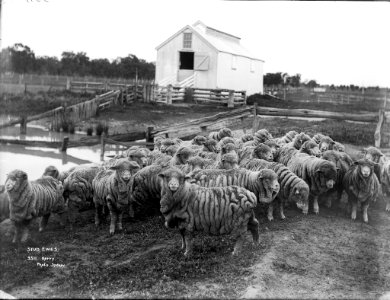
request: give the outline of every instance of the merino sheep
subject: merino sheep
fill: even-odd
[[[251,192],[243,188],[235,186],[210,188],[201,187],[195,184],[191,184],[186,180],[187,178],[180,170],[174,169],[170,169],[158,174],[162,181],[162,188],[160,206],[160,210],[164,217],[166,227],[174,228],[178,228],[182,237],[182,247],[185,251],[184,256],[189,257],[193,251],[192,240],[193,231],[203,231],[207,233],[215,235],[232,234],[237,238],[234,248],[233,255],[237,255],[241,251],[246,232],[250,231],[252,235],[254,244],[257,244],[259,239],[258,223],[253,210],[256,206],[256,196]]]
[[[288,164],[296,155],[301,154],[306,154],[310,156],[316,156],[316,157],[320,154],[317,145],[313,142],[309,140],[304,142],[299,150],[298,151],[295,147],[289,146],[285,146],[281,147],[274,157],[274,160],[283,164],[287,166]]]
[[[238,162],[238,158],[236,154],[234,153],[227,153],[221,156],[221,160],[219,165],[218,168],[222,169],[226,169],[226,170],[239,168]]]
[[[275,200],[279,203],[279,210],[281,219],[285,219],[284,211],[284,207],[287,202],[295,202],[298,208],[302,209],[303,213],[306,214],[308,213],[309,197],[309,192],[310,192],[308,184],[291,171],[284,165],[280,163],[275,162],[271,162],[261,159],[255,159],[248,162],[244,167],[252,171],[259,171],[266,168],[273,170],[277,174],[280,185],[280,190]],[[273,211],[274,207],[273,202],[269,203],[268,210],[268,220],[271,221],[273,220]]]
[[[349,169],[353,162],[352,158],[346,153],[333,150],[328,150],[323,152],[321,158],[332,162],[336,165],[337,171],[337,179],[333,188],[318,197],[321,200],[326,200],[326,205],[329,209],[331,207],[334,200],[339,202],[342,196],[343,188],[342,182],[345,175]]]
[[[207,137],[200,135],[198,135],[194,137],[191,142],[192,144],[197,145],[203,146],[206,142],[208,139]]]
[[[267,129],[259,129],[254,135],[254,145],[256,146],[260,144],[260,143],[264,143],[265,141],[273,139],[272,135],[271,135]]]
[[[273,140],[268,140],[264,142],[264,144],[270,147],[273,155],[274,155],[279,151],[280,147],[280,146],[276,141],[275,139],[271,139]]]
[[[76,166],[69,169],[65,171],[61,172],[54,166],[49,166],[47,167],[46,167],[42,176],[50,176],[62,182],[63,183],[66,178],[76,167]]]
[[[339,142],[335,142],[333,145],[333,150],[341,152],[345,152],[345,146]]]
[[[218,169],[210,170],[206,169],[191,173],[191,176],[198,185],[205,187],[221,187],[235,185],[243,187],[254,193],[257,197],[259,203],[269,203],[273,201],[277,195],[280,189],[280,186],[278,182],[277,174],[272,170],[266,169],[254,172],[241,168],[239,169],[222,170]]]
[[[275,139],[278,144],[281,145],[286,144],[291,142],[298,133],[298,132],[295,131],[294,130],[287,132],[283,137],[277,138]]]
[[[299,149],[301,153],[306,153],[313,156],[319,157],[321,156],[321,152],[318,144],[311,140],[308,140],[303,143],[300,149]]]
[[[328,136],[323,136],[325,137],[321,138],[320,143],[318,145],[321,152],[324,152],[328,150],[332,150],[333,148],[334,143],[333,139]]]
[[[140,167],[136,162],[125,159],[120,159],[117,164],[109,169],[104,169],[98,172],[92,182],[92,186],[94,191],[93,196],[93,200],[95,204],[95,225],[100,226],[102,211],[103,207],[108,207],[111,219],[109,231],[111,235],[115,233],[115,226],[117,225],[118,230],[122,230],[122,219],[125,208],[128,208],[130,196],[130,191],[132,183],[131,179],[140,168]]]
[[[367,211],[370,203],[376,201],[379,191],[379,181],[374,173],[374,167],[375,163],[367,159],[360,159],[354,163],[345,175],[343,181],[343,186],[348,196],[348,200],[351,210],[351,219],[356,220],[357,208],[358,203],[360,203],[363,210],[363,221],[368,224],[368,215]]]
[[[274,158],[272,149],[267,145],[262,143],[260,143],[253,149],[252,158],[254,158],[263,159],[269,161],[273,161]]]
[[[10,207],[9,209],[10,202],[8,194],[5,190],[5,189],[4,185],[0,185],[0,223],[4,220],[9,218],[10,214]]]
[[[217,141],[213,139],[209,139],[205,142],[203,151],[208,152],[217,153],[218,149],[217,151]]]
[[[51,213],[56,213],[60,215],[62,223],[65,223],[65,218],[66,207],[63,195],[63,187],[61,182],[49,176],[45,176],[35,181],[29,181],[26,172],[19,170],[14,170],[8,174],[5,184],[5,188],[8,194],[10,202],[10,218],[15,228],[13,243],[17,242],[21,233],[20,241],[23,243],[27,241],[29,234],[29,226],[33,218],[42,217],[39,226],[39,231],[42,232],[47,224]]]
[[[250,141],[253,141],[254,139],[253,135],[248,133],[245,134],[240,137],[240,138],[243,143]]]
[[[209,139],[213,139],[217,141],[220,141],[222,138],[227,137],[232,137],[232,133],[230,129],[225,127],[225,128],[220,129],[218,132],[210,132],[209,136],[208,137]]]
[[[288,146],[289,147],[293,147],[299,150],[303,144],[305,142],[311,139],[310,136],[309,136],[303,132],[300,132],[302,133],[297,134],[290,143],[287,143],[284,147]]]
[[[318,197],[319,195],[326,192],[330,189],[332,189],[337,179],[337,172],[336,165],[332,162],[323,159],[308,155],[304,153],[301,153],[296,155],[291,159],[287,165],[288,168],[298,176],[304,180],[310,187],[310,197],[313,198],[313,209],[314,213],[319,214]]]

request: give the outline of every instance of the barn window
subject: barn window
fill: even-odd
[[[184,33],[183,36],[183,48],[191,48],[192,46],[192,33]]]
[[[237,68],[237,57],[234,55],[232,55],[231,68],[234,70],[238,69]]]
[[[194,52],[180,52],[180,69],[194,70]]]

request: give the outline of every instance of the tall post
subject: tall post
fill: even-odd
[[[105,139],[105,135],[104,131],[101,135],[100,145],[101,145],[100,161],[104,161],[105,144],[104,137]]]
[[[27,118],[26,116],[22,116],[20,124],[20,134],[22,135],[26,135],[27,131]]]
[[[153,127],[147,127],[146,136],[146,142],[149,143],[154,143],[154,137],[152,133],[153,129],[155,128]],[[155,147],[153,146],[147,146],[147,148],[152,149]]]
[[[234,92],[235,91],[231,90],[229,92],[228,104],[228,108],[234,108]]]
[[[167,87],[167,104],[170,105],[172,104],[172,86],[170,83]]]
[[[68,145],[69,141],[69,137],[65,136],[67,137],[64,137],[63,142],[61,148],[61,152],[66,152]]]

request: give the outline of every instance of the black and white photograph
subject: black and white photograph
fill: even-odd
[[[371,299],[390,300],[390,1],[238,1],[208,0],[0,0],[0,299]]]

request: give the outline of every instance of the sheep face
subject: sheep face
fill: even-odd
[[[217,141],[213,139],[209,139],[205,142],[203,151],[210,152],[218,153],[217,152]]]
[[[269,161],[273,161],[274,157],[274,155],[271,148],[270,147],[266,145],[261,143],[253,150],[253,156],[256,158],[263,159]]]
[[[228,170],[231,169],[238,168],[238,157],[236,154],[228,153],[221,157],[221,168],[224,169]]]
[[[374,172],[374,166],[377,165],[377,164],[368,159],[361,159],[357,161],[353,164],[358,166],[360,175],[364,178],[367,178],[371,176]]]
[[[273,191],[272,192],[272,199],[274,199],[277,195],[279,193],[280,187],[276,173],[268,169],[264,169],[260,171],[259,175],[259,179],[263,181],[263,186],[264,184],[265,189]]]
[[[275,142],[276,141],[268,140],[270,141],[266,141],[264,144],[270,147],[273,157],[275,157],[276,153],[280,150],[280,145]]]
[[[23,171],[19,170],[15,170],[8,174],[5,184],[5,188],[7,192],[17,191],[22,184],[24,182],[29,179],[28,178],[27,174]]]
[[[115,170],[117,177],[119,180],[119,191],[122,192],[127,191],[127,184],[133,175],[140,170],[140,166],[135,162],[133,161],[129,161],[125,159],[121,159],[120,161],[109,169],[114,170]],[[122,181],[125,184],[121,184]]]
[[[330,140],[326,139],[322,140],[319,144],[319,147],[321,152],[325,152],[325,151],[333,149],[333,146],[334,142]]]
[[[379,163],[382,156],[384,156],[384,155],[380,150],[375,147],[369,147],[363,149],[364,158],[369,160],[375,163]]]
[[[295,202],[298,208],[308,211],[309,199],[309,194],[310,192],[309,187],[306,183],[302,182],[302,184],[299,184],[293,188],[290,195],[289,200]]]
[[[331,189],[335,185],[337,178],[337,169],[334,163],[328,161],[324,161],[324,162],[316,171],[316,173],[318,173],[320,181],[322,187],[326,187],[327,189]]]
[[[186,164],[191,157],[192,157],[193,153],[190,148],[186,147],[182,147],[184,148],[180,148],[177,152],[176,155],[178,158],[178,162],[181,164]]]
[[[229,153],[237,151],[236,150],[236,146],[234,144],[230,143],[226,144],[225,144],[221,146],[220,151],[222,155]]]
[[[139,151],[138,151],[134,153],[129,155],[129,159],[132,161],[136,162],[139,166],[143,167],[147,166],[147,160],[146,156],[143,152]]]
[[[178,150],[178,146],[176,145],[171,145],[167,147],[166,147],[164,151],[165,152],[161,151],[162,152],[168,155],[173,157],[177,151]]]
[[[314,141],[310,140],[305,142],[304,143],[301,148],[301,152],[306,153],[313,156],[319,157],[321,156],[321,152],[319,147]]]
[[[58,169],[54,166],[48,166],[44,171],[43,176],[50,176],[57,179],[59,175],[59,173]]]
[[[334,142],[336,143],[333,145],[333,150],[341,152],[345,152],[345,146],[338,142]]]
[[[192,141],[191,143],[195,145],[204,145],[206,143],[207,139],[206,137],[199,135],[197,136],[195,136]]]
[[[160,151],[163,153],[165,153],[167,148],[170,146],[174,145],[175,144],[173,140],[169,139],[165,139],[161,142]]]

